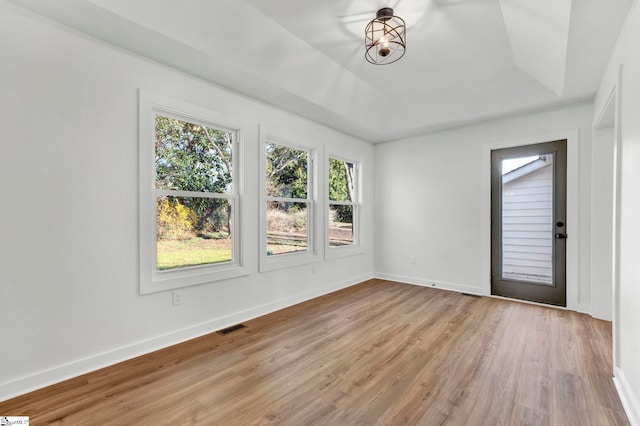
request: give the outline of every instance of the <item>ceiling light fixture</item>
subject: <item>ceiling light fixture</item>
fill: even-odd
[[[365,31],[365,57],[371,64],[382,65],[389,64],[397,61],[405,54],[406,44],[405,22],[402,18],[395,16],[392,8],[386,7],[377,11],[376,18],[369,22]]]

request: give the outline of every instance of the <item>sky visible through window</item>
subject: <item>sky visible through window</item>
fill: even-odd
[[[508,173],[533,161],[537,160],[540,156],[532,156],[528,157],[524,157],[511,159],[504,159],[502,162],[502,175]]]

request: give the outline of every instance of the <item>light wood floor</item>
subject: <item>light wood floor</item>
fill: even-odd
[[[212,334],[1,403],[1,415],[30,415],[32,425],[52,424],[79,425],[180,425],[185,424],[224,425],[276,424],[299,425],[415,425],[628,425],[611,379],[611,324],[577,313],[488,298],[475,298],[458,293],[374,280],[245,323],[248,327],[225,336]]]

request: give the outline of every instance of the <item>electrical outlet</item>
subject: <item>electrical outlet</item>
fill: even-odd
[[[416,263],[416,257],[414,256],[410,256],[409,259],[409,264],[411,265],[415,265]]]
[[[182,291],[178,290],[172,292],[172,306],[177,306],[182,304]]]

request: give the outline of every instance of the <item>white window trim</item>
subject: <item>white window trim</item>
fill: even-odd
[[[262,125],[260,129],[259,179],[260,207],[260,221],[259,270],[263,272],[318,262],[322,259],[318,251],[319,222],[318,193],[318,182],[317,163],[318,157],[317,148],[298,142],[293,143],[284,138],[270,134]],[[266,157],[265,146],[269,142],[309,152],[308,179],[308,200],[310,207],[307,212],[308,246],[308,251],[281,254],[273,256],[267,255],[267,243],[266,206],[269,199],[266,194]],[[276,197],[277,200],[286,201],[299,201],[293,199]]]
[[[346,151],[338,150],[334,148],[325,148],[325,159],[324,163],[325,169],[325,193],[324,200],[325,204],[324,208],[325,220],[324,233],[325,247],[325,258],[326,260],[365,253],[363,248],[362,221],[362,213],[363,207],[362,196],[363,190],[362,186],[363,178],[363,162],[361,156]],[[329,170],[331,158],[346,161],[354,164],[356,171],[356,200],[352,202],[329,201]],[[329,244],[329,219],[330,221],[329,209],[331,204],[336,205],[354,205],[354,215],[353,232],[354,244],[347,246],[331,247]]]
[[[242,136],[244,125],[231,118],[208,109],[156,94],[140,90],[139,95],[139,257],[140,281],[139,288],[140,294],[147,294],[248,275],[244,263],[243,251],[246,244],[244,235],[245,221],[242,206],[243,183],[242,178],[243,161],[242,148]],[[233,131],[235,135],[232,159],[233,163],[233,184],[234,190],[233,194],[192,193],[188,191],[164,191],[155,189],[155,114],[164,115],[203,125]],[[157,271],[156,254],[156,196],[164,194],[170,195],[192,195],[214,198],[225,198],[233,200],[233,261],[219,264],[196,266],[164,271]]]

